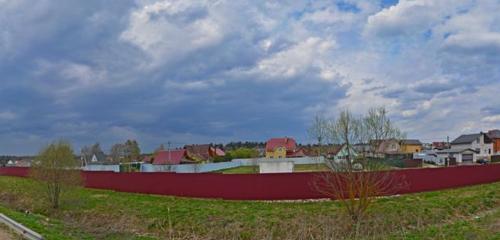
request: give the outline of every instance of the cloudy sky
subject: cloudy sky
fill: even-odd
[[[99,141],[107,151],[111,144],[131,138],[137,139],[146,152],[169,140],[178,146],[186,143],[225,142],[233,140],[264,140],[273,136],[293,136],[303,142],[309,141],[305,130],[316,113],[334,116],[338,110],[346,107],[359,114],[374,106],[386,106],[395,122],[411,137],[426,141],[441,140],[464,133],[500,127],[500,2],[496,0],[415,0],[386,1],[364,0],[327,1],[185,0],[109,0],[0,0],[0,154],[33,154],[50,141],[61,138],[70,140],[76,148]]]

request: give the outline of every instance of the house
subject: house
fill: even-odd
[[[298,148],[296,142],[293,138],[283,137],[285,138],[272,138],[267,141],[266,146],[266,150],[265,157],[268,158],[276,158],[297,157],[301,157],[305,156],[304,151]]]
[[[476,161],[478,152],[473,149],[469,148],[452,148],[448,149],[440,150],[436,151],[437,159],[437,161],[441,164],[449,165],[453,165],[457,164],[462,165],[471,164]]]
[[[465,134],[460,136],[451,142],[450,145],[452,152],[459,152],[463,150],[471,150],[473,151],[461,152],[460,158],[457,158],[457,163],[464,163],[475,162],[479,160],[488,160],[493,152],[493,145],[492,141],[486,133],[481,132],[474,134]]]
[[[385,139],[387,140],[382,140],[378,146],[377,153],[390,154],[408,154],[412,153],[421,152],[422,150],[422,144],[419,140],[411,139],[405,139],[401,140],[395,139]]]
[[[442,150],[450,148],[449,143],[445,142],[432,142],[432,149],[435,150]]]
[[[225,156],[225,152],[221,149],[213,146],[209,144],[195,144],[193,145],[188,145],[184,146],[184,148],[187,152],[187,154],[188,158],[197,161],[211,161],[213,158]]]
[[[183,149],[176,149],[174,150],[166,150],[158,151],[155,155],[152,161],[152,164],[159,165],[166,165],[177,164],[186,163],[190,163],[193,161],[188,160],[187,150]]]
[[[417,153],[422,151],[422,144],[419,140],[413,139],[402,139],[404,140],[400,140],[400,153]]]
[[[376,152],[382,154],[396,154],[401,152],[401,148],[400,141],[396,139],[388,139],[386,140],[382,140],[377,144],[372,144],[378,147],[376,151]]]
[[[494,130],[487,131],[489,132],[487,134],[490,139],[491,139],[492,143],[492,154],[495,155],[500,155],[500,130],[496,129]]]
[[[327,157],[328,159],[332,159],[336,162],[339,162],[347,160],[348,152],[348,148],[346,144],[342,144],[344,145],[336,146],[336,148],[334,150],[327,153]],[[351,157],[351,163],[356,157],[357,159],[358,154],[354,147],[352,147],[349,149]]]

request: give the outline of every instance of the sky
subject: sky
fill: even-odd
[[[378,1],[372,0],[316,1],[294,0],[287,1],[231,0],[109,0],[0,0],[0,154],[35,154],[45,145],[57,139],[66,139],[72,143],[76,151],[84,145],[100,142],[106,152],[112,144],[136,138],[144,152],[151,151],[159,145],[170,141],[174,147],[190,143],[241,141],[264,141],[271,137],[290,136],[301,142],[311,142],[306,130],[317,113],[334,118],[341,109],[349,109],[355,114],[362,114],[372,107],[385,106],[394,122],[411,138],[418,138],[425,142],[452,139],[463,133],[472,133],[500,127],[500,2],[496,0],[422,0]]]

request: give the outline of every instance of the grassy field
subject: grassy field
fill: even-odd
[[[259,171],[259,167],[257,166],[243,166],[239,167],[221,170],[216,172],[228,174],[243,174],[258,173]],[[307,172],[322,171],[326,171],[328,170],[325,164],[299,164],[298,165],[294,165],[294,172]]]
[[[48,210],[39,195],[39,184],[31,180],[11,177],[0,177],[0,211],[43,235],[48,239],[228,239],[351,239],[352,226],[337,201],[304,201],[286,202],[205,200],[127,193],[79,188],[66,195],[61,210]],[[368,239],[500,239],[500,182],[497,183],[436,192],[432,192],[377,199],[361,227],[363,235]]]

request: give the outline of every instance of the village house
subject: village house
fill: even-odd
[[[334,148],[333,150],[328,152],[327,154],[327,158],[330,159],[331,159],[338,163],[347,160],[347,156],[349,155],[347,145],[343,144],[344,145],[339,145]],[[358,154],[354,147],[352,147],[349,149],[351,158],[351,163],[356,157],[357,159]]]
[[[208,162],[212,161],[215,157],[221,157],[225,156],[225,152],[221,149],[213,146],[209,144],[196,144],[192,145],[188,145],[184,146],[185,151],[186,150],[188,158],[199,162]]]
[[[422,144],[419,140],[413,139],[404,139],[400,141],[401,150],[400,148],[400,152],[403,153],[417,153],[422,151]]]
[[[176,149],[174,150],[166,150],[158,151],[154,156],[151,163],[155,165],[171,165],[185,163],[190,163],[194,162],[188,159],[187,151],[184,149]]]
[[[493,144],[491,138],[485,133],[481,132],[474,134],[465,134],[460,136],[451,142],[449,150],[438,151],[438,154],[448,153],[453,156],[458,164],[465,163],[473,163],[479,160],[489,160],[490,156],[493,152]]]
[[[285,137],[283,138],[272,138],[267,141],[266,146],[266,150],[265,157],[268,158],[278,158],[297,157],[301,157],[305,156],[304,152],[300,149],[297,146],[297,145],[296,141],[292,138]]]
[[[386,154],[408,154],[420,152],[422,151],[422,144],[419,140],[411,139],[405,139],[401,140],[395,139],[389,139],[385,140],[382,140],[378,146],[377,153]]]
[[[492,142],[492,155],[500,155],[500,130],[496,129],[494,130],[489,130],[487,134],[490,139]]]

